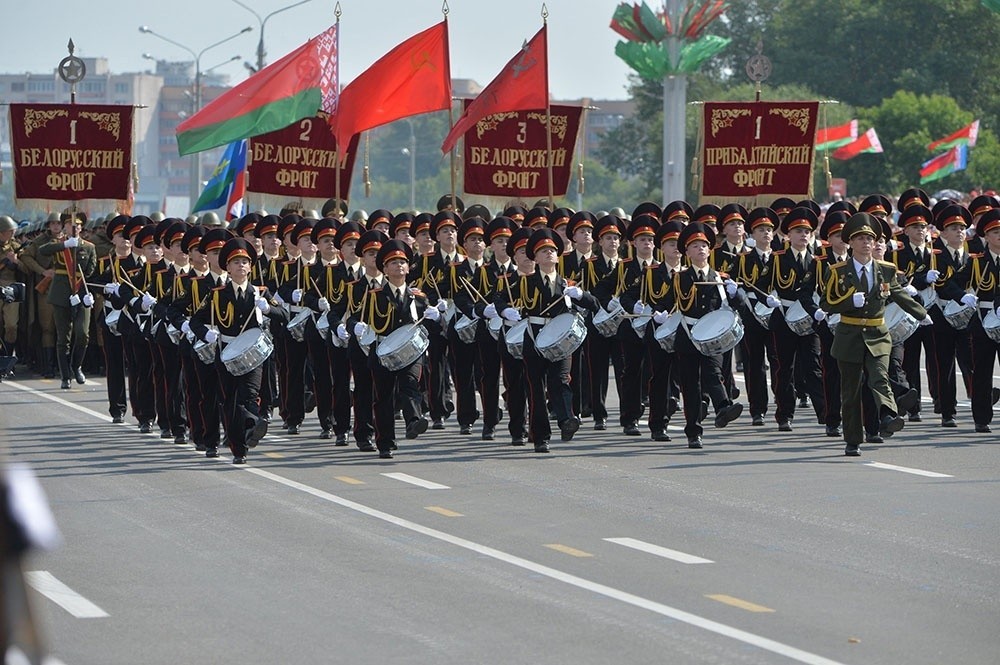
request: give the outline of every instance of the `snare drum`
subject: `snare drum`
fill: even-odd
[[[509,328],[504,335],[506,346],[509,354],[514,358],[519,360],[523,358],[523,339],[528,326],[528,319],[522,319]]]
[[[663,350],[669,353],[674,351],[676,335],[681,319],[681,315],[675,312],[670,314],[663,324],[660,324],[653,333],[654,338]]]
[[[812,318],[804,308],[800,302],[796,301],[784,311],[785,321],[789,329],[801,336],[809,335],[815,332],[812,325]]]
[[[383,367],[390,371],[397,371],[415,363],[429,346],[429,336],[424,326],[412,324],[401,327],[386,336],[376,347],[376,356]]]
[[[312,311],[308,308],[304,308],[294,316],[286,325],[289,334],[294,341],[299,342],[303,341],[308,320],[311,318]]]
[[[316,329],[320,337],[324,340],[328,340],[331,333],[329,319],[326,312],[321,312],[318,316],[315,322],[316,324]]]
[[[753,316],[764,329],[769,329],[770,320],[775,308],[767,306],[766,302],[758,301],[754,306],[752,310]]]
[[[363,351],[365,355],[368,355],[371,346],[376,340],[376,335],[371,327],[367,326],[360,337],[356,338],[361,350]]]
[[[206,342],[197,338],[192,347],[194,352],[201,361],[207,365],[212,365],[215,361],[215,353],[218,342],[217,340],[211,343]],[[212,327],[211,329],[218,332],[217,328]]]
[[[913,317],[893,302],[886,305],[884,317],[886,325],[889,330],[890,337],[893,345],[901,344],[919,328],[919,322]]]
[[[949,324],[956,329],[961,330],[966,329],[972,317],[975,313],[975,307],[968,307],[961,303],[949,300],[942,309],[942,314]]]
[[[938,298],[936,290],[932,285],[922,290],[918,291],[918,295],[922,304],[928,310],[938,302]]]
[[[621,322],[626,318],[626,313],[617,298],[613,298],[609,303],[607,309],[602,308],[593,316],[593,324],[598,333],[605,337],[611,338],[616,334]]]
[[[489,320],[488,327],[489,332],[494,340],[499,340],[501,331],[503,327],[503,318],[500,316],[496,316]]]
[[[744,327],[741,320],[732,310],[720,309],[709,313],[701,318],[691,329],[690,333],[692,343],[698,351],[707,356],[719,355],[733,349],[742,339],[744,332]]]
[[[646,327],[652,319],[652,308],[648,305],[644,305],[642,314],[632,319],[631,325],[634,332],[640,339],[644,339]]]
[[[176,345],[179,345],[180,341],[183,337],[183,333],[171,323],[167,323],[166,332],[171,342]]]
[[[1000,343],[1000,317],[998,317],[995,311],[991,309],[982,317],[982,324],[984,331],[989,338],[995,342]]]
[[[112,334],[116,336],[121,336],[121,333],[118,329],[118,324],[123,311],[116,309],[112,309],[106,313],[105,322],[107,327]]]
[[[535,346],[539,355],[552,362],[558,362],[568,357],[581,346],[587,334],[586,326],[583,317],[574,312],[567,312],[554,317],[542,327],[535,339]]]
[[[246,374],[263,364],[271,354],[274,348],[272,336],[268,331],[260,328],[251,328],[238,335],[234,340],[223,348],[220,354],[220,358],[228,371],[235,376],[241,376]]]
[[[480,320],[477,318],[471,318],[462,313],[455,325],[455,331],[460,341],[466,344],[471,344],[475,342],[477,327]]]

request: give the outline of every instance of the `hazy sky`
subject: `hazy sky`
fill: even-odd
[[[190,54],[138,29],[141,24],[197,52],[249,25],[254,31],[208,51],[200,58],[203,71],[236,55],[255,63],[260,23],[251,13],[231,0],[168,0],[156,2],[129,0],[0,0],[0,15],[5,32],[0,42],[0,73],[51,72],[65,55],[68,39],[73,38],[79,57],[108,57],[113,72],[152,70],[154,63],[140,57],[145,52],[166,60],[191,60]],[[550,94],[557,99],[625,99],[628,68],[613,52],[619,38],[608,26],[618,0],[548,0]],[[473,79],[484,86],[542,25],[542,3],[535,0],[448,0],[449,33],[452,77]],[[402,40],[443,20],[441,0],[342,0],[340,49],[341,85],[345,85]],[[273,62],[334,22],[335,1],[313,0],[269,18],[264,29],[268,63]],[[263,16],[296,0],[240,0]],[[243,80],[248,74],[239,61],[215,69],[230,74],[233,83]]]

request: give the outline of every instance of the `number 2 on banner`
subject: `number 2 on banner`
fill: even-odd
[[[761,128],[762,116],[757,115],[755,123],[756,130],[755,131],[755,140],[760,140],[761,136]]]
[[[74,119],[70,121],[70,145],[76,145],[76,126],[78,121]]]
[[[299,136],[299,139],[304,142],[308,142],[312,126],[312,118],[308,118],[300,121],[300,126],[303,130]]]

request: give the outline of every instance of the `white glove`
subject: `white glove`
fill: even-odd
[[[217,330],[210,328],[205,333],[204,341],[209,344],[211,344],[217,341],[219,337],[219,334]]]
[[[817,309],[813,316],[816,322],[820,322],[827,318],[827,314],[821,309]]]
[[[75,237],[68,237],[63,243],[65,248],[76,248],[79,244],[79,239]]]
[[[574,300],[577,300],[581,298],[583,294],[582,288],[575,286],[567,286],[563,291],[564,295],[565,295]]]
[[[636,315],[642,315],[645,310],[645,305],[641,301],[637,301],[633,306],[632,313]]]
[[[299,304],[302,299],[303,293],[301,289],[293,290],[291,295],[293,304]]]
[[[441,313],[438,309],[434,308],[427,308],[425,311],[425,318],[431,321],[437,321],[441,318]]]
[[[105,285],[103,290],[105,294],[117,296],[120,284],[112,282]]]
[[[336,333],[339,339],[347,341],[349,338],[349,334],[346,327],[345,323],[341,322],[337,327]]]
[[[736,282],[730,279],[726,279],[724,282],[727,294],[729,297],[733,297],[736,295],[738,288]]]
[[[283,300],[279,294],[275,294],[272,299],[280,306],[284,306],[285,304],[284,300]]]
[[[669,316],[668,312],[657,311],[653,315],[653,319],[656,324],[661,324],[665,323]]]
[[[182,333],[186,335],[191,332],[190,324],[189,320],[185,319],[182,323],[180,328]]]
[[[152,306],[156,304],[157,300],[148,294],[144,293],[142,296],[142,309],[144,312],[149,310]]]
[[[756,246],[756,241],[751,237],[746,237],[744,240],[744,245],[748,248],[753,250]]]
[[[521,315],[515,308],[508,307],[501,312],[502,317],[506,320],[512,322],[516,322],[522,319]]]
[[[779,299],[773,295],[768,295],[766,301],[767,307],[774,308],[779,307],[781,303]]]
[[[904,286],[904,291],[911,296],[915,296],[917,293],[917,289],[912,284],[908,284]]]
[[[330,309],[330,305],[329,301],[325,297],[321,297],[318,301],[317,306],[321,312],[328,312]]]
[[[85,307],[92,307],[94,304],[94,298],[91,293],[87,293],[83,296],[82,301]]]
[[[857,292],[853,294],[853,306],[856,308],[863,308],[866,302],[866,297],[864,293]]]
[[[494,303],[489,303],[484,309],[484,315],[489,319],[497,318],[498,314],[496,307]]]
[[[446,300],[439,300],[436,305],[436,308],[438,312],[442,313],[446,312],[448,308],[448,304]]]
[[[270,306],[266,299],[262,296],[258,295],[255,300],[256,307],[264,314],[267,314],[270,310]]]
[[[977,296],[971,293],[966,293],[961,299],[962,304],[968,307],[976,307],[978,303],[978,299]]]
[[[76,306],[80,304],[81,303],[81,299],[79,295],[75,294],[74,294],[69,297],[69,302],[71,306]]]
[[[368,324],[361,322],[354,325],[354,331],[355,337],[360,338],[368,328]]]
[[[932,319],[929,315],[922,319],[919,323],[920,326],[929,326],[933,324],[933,320]]]
[[[940,275],[939,271],[933,269],[929,269],[926,274],[926,278],[928,282],[935,282],[939,279]]]

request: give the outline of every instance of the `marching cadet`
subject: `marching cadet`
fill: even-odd
[[[258,286],[265,286],[273,293],[277,293],[278,269],[283,259],[281,240],[278,236],[278,227],[281,220],[277,215],[265,215],[254,225],[253,234],[261,249],[251,280]],[[279,323],[274,319],[269,319],[269,327],[275,343],[274,352],[268,357],[263,366],[263,375],[260,396],[262,417],[270,421],[274,407],[280,405],[278,376],[284,374],[284,350]],[[283,421],[287,413],[279,407],[279,416]]]
[[[52,257],[53,278],[45,299],[52,308],[56,339],[56,354],[61,376],[61,389],[70,389],[71,374],[79,385],[87,381],[81,367],[89,343],[90,313],[95,301],[87,286],[86,280],[96,269],[96,252],[93,244],[78,237],[85,218],[81,213],[65,213],[62,217],[63,224],[61,234],[37,248],[38,255]]]
[[[414,248],[415,238],[411,234],[411,230],[414,220],[414,214],[410,212],[402,212],[394,216],[389,226],[389,230],[388,234],[390,238],[400,240],[406,244],[412,249]]]
[[[817,322],[817,332],[820,342],[820,364],[823,380],[825,435],[832,438],[842,438],[841,421],[840,374],[839,365],[831,353],[834,337],[834,333],[828,316],[821,316],[822,320]],[[816,261],[816,293],[823,299],[828,279],[831,275],[831,266],[846,261],[849,255],[849,247],[842,237],[843,226],[851,215],[846,207],[832,210],[833,206],[825,215],[819,230],[819,237],[824,244],[824,254],[813,257]]]
[[[43,378],[53,378],[57,364],[55,347],[56,343],[56,334],[53,308],[46,296],[55,274],[54,255],[42,255],[39,251],[41,246],[58,241],[62,234],[63,222],[59,213],[54,212],[49,215],[45,230],[34,237],[23,250],[20,257],[23,269],[34,278],[34,289],[37,293],[35,315],[41,330],[41,348],[34,347],[35,361]],[[33,285],[28,283],[29,288]]]
[[[930,246],[928,239],[928,227],[932,220],[932,212],[918,201],[906,207],[900,206],[899,224],[907,241],[887,257],[901,273],[898,278],[905,283],[904,288],[910,295],[918,298],[927,309],[937,297],[933,285],[939,277],[937,250]],[[921,378],[920,369],[921,347],[924,351],[927,375],[932,397],[937,400],[938,368],[933,360],[935,356],[933,328],[921,326],[902,343],[901,372],[907,384],[917,391],[918,399],[908,415],[909,422],[921,422],[920,412]]]
[[[689,268],[674,274],[673,297],[683,318],[675,343],[677,362],[685,415],[685,432],[689,448],[698,449],[703,448],[701,418],[703,393],[707,393],[716,411],[715,425],[718,429],[724,427],[742,414],[743,404],[733,402],[725,388],[722,375],[722,354],[705,355],[696,348],[691,340],[689,328],[696,326],[701,317],[722,307],[725,298],[734,310],[744,304],[745,298],[739,291],[735,282],[719,274],[709,264],[710,251],[716,240],[712,226],[701,222],[692,222],[685,227],[678,238],[678,246],[688,259]]]
[[[525,446],[528,440],[527,419],[527,386],[524,378],[525,366],[521,358],[514,357],[506,343],[506,333],[515,323],[501,316],[496,305],[500,300],[502,294],[507,294],[510,305],[518,311],[525,306],[522,300],[514,298],[511,285],[534,274],[535,268],[534,261],[526,257],[526,247],[532,232],[529,227],[519,227],[514,229],[506,244],[506,253],[511,258],[513,271],[507,271],[499,276],[493,294],[495,300],[485,307],[483,313],[489,320],[498,317],[503,321],[498,341],[503,375],[505,400],[508,422],[508,430],[511,436],[511,446]]]
[[[17,225],[11,217],[4,215],[0,217],[0,286],[7,286],[19,281],[21,269],[18,257],[21,245],[14,237]],[[3,322],[3,339],[4,351],[2,355],[15,356],[21,303],[11,302],[0,306]]]
[[[122,316],[121,310],[114,307],[111,296],[115,287],[110,285],[121,284],[123,271],[135,268],[131,250],[131,241],[123,234],[129,219],[126,215],[118,215],[111,219],[106,226],[105,233],[111,244],[111,252],[103,256],[99,255],[95,278],[96,283],[104,284],[103,313],[99,318],[99,326],[104,342],[102,346],[104,360],[109,412],[114,423],[123,423],[128,406],[126,391],[125,351],[122,334],[118,327],[118,318],[112,318],[113,326],[108,324],[108,316],[115,312],[114,317]]]
[[[861,399],[861,379],[865,375],[874,400],[876,416],[883,436],[900,430],[904,425],[889,385],[888,364],[891,342],[884,318],[885,306],[894,301],[905,311],[919,320],[927,318],[926,310],[903,290],[897,279],[895,266],[891,263],[873,259],[874,247],[880,233],[878,220],[870,214],[859,212],[848,219],[841,232],[851,247],[851,260],[832,265],[821,311],[842,315],[836,329],[831,353],[838,360],[841,376],[842,419],[847,456],[859,456],[863,433]]]
[[[413,249],[415,253],[414,260],[415,264],[421,261],[423,257],[428,256],[434,253],[436,249],[436,245],[431,233],[431,227],[433,223],[433,216],[429,213],[421,213],[414,216],[410,231],[414,239]]]
[[[795,384],[795,367],[801,362],[806,385],[805,389],[810,397],[818,420],[822,421],[825,411],[822,378],[819,365],[820,348],[819,341],[812,323],[824,319],[826,313],[818,309],[813,300],[816,284],[816,267],[809,244],[811,236],[818,223],[815,213],[808,207],[796,207],[781,222],[781,230],[788,239],[787,249],[772,252],[770,269],[771,285],[766,291],[778,294],[768,296],[768,306],[776,307],[770,321],[775,350],[774,390],[776,401],[775,417],[780,431],[792,431],[791,421],[794,417],[796,405]],[[806,319],[791,320],[790,316],[796,303],[802,306]]]
[[[984,243],[984,251],[970,256],[966,263],[940,290],[941,297],[950,299],[978,310],[969,323],[973,368],[971,401],[976,433],[990,433],[993,416],[994,392],[992,384],[993,371],[1000,346],[1000,324],[996,317],[1000,316],[1000,245],[1000,209],[995,208],[983,213],[976,225],[976,232]]]
[[[712,249],[709,261],[715,271],[729,275],[735,272],[739,256],[748,251],[745,241],[746,237],[745,227],[748,211],[739,203],[730,203],[719,209],[715,225],[719,236],[718,246]],[[727,351],[723,356],[723,379],[728,393],[735,399],[740,394],[733,375],[733,359],[734,351],[738,352],[741,347],[737,346],[734,350]],[[743,365],[742,358],[739,358],[739,365]]]
[[[284,262],[280,269],[280,286],[278,292],[281,301],[289,304],[289,318],[293,319],[308,310],[302,301],[306,290],[313,287],[307,280],[306,268],[316,261],[316,246],[312,243],[311,234],[317,220],[299,218],[294,227],[286,233],[285,243],[294,247],[298,255],[294,259]],[[307,347],[304,336],[297,339],[290,330],[283,335],[285,346],[285,383],[280,386],[286,390],[285,403],[287,434],[298,435],[306,413],[312,410],[306,403],[315,399],[311,390],[306,390],[307,375],[311,374],[308,359]],[[306,331],[316,325],[307,319],[304,325]]]
[[[555,211],[551,211],[542,207],[533,207],[524,217],[524,226],[533,230],[549,225],[550,218],[558,214],[560,218],[565,215],[562,208]]]
[[[260,365],[239,376],[232,374],[221,359],[221,351],[245,330],[260,329],[264,335],[264,316],[268,314],[281,318],[285,316],[283,309],[271,306],[268,291],[262,291],[250,282],[252,267],[257,259],[253,246],[242,238],[233,238],[227,241],[219,253],[220,266],[224,265],[228,277],[226,285],[213,289],[206,306],[194,312],[188,325],[196,337],[209,344],[217,343],[215,365],[223,398],[222,421],[231,450],[234,464],[245,464],[248,450],[255,447],[266,434],[268,422],[259,416],[258,398],[263,370]]]
[[[740,343],[743,362],[743,370],[752,426],[763,426],[770,401],[768,386],[767,367],[776,368],[774,338],[770,331],[770,318],[763,320],[756,315],[755,308],[758,304],[765,306],[772,280],[771,271],[772,242],[775,229],[780,223],[777,213],[766,207],[758,207],[748,213],[747,223],[754,246],[752,250],[739,255],[734,273],[736,280],[746,288],[747,303],[741,313],[744,326],[744,335]],[[777,386],[772,379],[771,386]]]
[[[369,328],[378,336],[387,336],[403,327],[416,327],[425,319],[435,321],[440,319],[440,312],[430,305],[423,292],[408,285],[407,280],[412,253],[409,247],[400,240],[385,240],[377,252],[376,267],[385,274],[385,283],[380,287],[371,290],[362,309],[349,318],[348,326],[354,329],[355,336],[362,337]],[[396,397],[398,393],[406,426],[406,437],[412,439],[427,431],[428,422],[422,413],[419,380],[421,365],[419,356],[401,368],[390,370],[379,361],[374,347],[368,355],[374,388],[374,408],[376,443],[380,459],[391,459],[397,446],[395,432]]]
[[[614,368],[617,393],[620,399],[623,393],[624,365],[621,343],[616,331],[611,337],[605,336],[594,327],[590,316],[587,339],[583,342],[586,346],[586,380],[589,384],[590,403],[594,421],[594,429],[598,431],[606,430],[608,414],[606,402],[609,385],[609,364]],[[592,213],[578,213],[596,224],[594,233],[599,251],[594,253],[581,268],[578,286],[585,291],[591,292],[606,276],[617,270],[617,265],[621,260],[619,251],[622,238],[627,230],[622,220],[616,216],[607,215],[594,222]]]
[[[771,247],[772,251],[778,251],[786,247],[787,240],[782,234],[780,224],[784,218],[793,209],[797,206],[792,199],[785,197],[780,197],[772,202],[769,207],[778,215],[779,222],[775,229]]]
[[[581,211],[572,215],[565,225],[565,230],[572,243],[572,248],[559,257],[559,272],[566,279],[578,284],[583,290],[589,290],[594,284],[585,282],[584,270],[593,254],[593,229],[596,219],[590,211]],[[590,379],[588,346],[596,333],[592,326],[592,318],[588,312],[583,311],[588,329],[587,339],[572,355],[572,387],[574,413],[585,417],[594,414],[591,402],[591,384]],[[605,390],[607,377],[605,375]]]
[[[676,377],[673,373],[676,356],[673,350],[668,351],[653,337],[656,327],[666,322],[675,305],[673,290],[674,276],[682,270],[682,259],[677,243],[684,226],[678,219],[662,222],[656,230],[656,242],[662,253],[664,261],[644,271],[639,281],[632,284],[621,297],[621,304],[625,311],[635,311],[635,303],[641,303],[653,311],[653,325],[646,325],[643,339],[646,359],[650,369],[648,425],[652,440],[660,442],[671,441],[667,429],[672,412],[671,405],[676,409]]]
[[[656,229],[659,224],[658,216],[639,214],[628,226],[627,233],[633,249],[632,258],[622,260],[593,287],[592,293],[602,306],[608,307],[612,299],[618,299],[635,284],[643,285],[646,271],[655,265],[654,254]],[[642,397],[642,378],[647,371],[644,340],[636,335],[631,320],[625,319],[618,325],[617,338],[621,347],[623,360],[622,379],[618,382],[620,401],[620,423],[626,436],[637,436],[641,434],[637,423],[643,412]],[[641,294],[629,310],[635,315],[643,314],[645,305]]]
[[[526,377],[529,388],[529,431],[536,453],[548,453],[551,431],[546,404],[546,388],[554,409],[563,441],[570,441],[580,425],[580,418],[572,412],[572,392],[570,386],[571,355],[559,361],[546,360],[535,348],[534,340],[542,327],[554,317],[569,311],[571,301],[593,312],[599,308],[597,300],[577,286],[568,284],[557,272],[558,258],[564,251],[560,237],[549,228],[540,228],[532,233],[526,247],[526,257],[535,261],[536,269],[532,275],[520,278],[512,287],[509,293],[499,292],[496,307],[507,321],[519,321],[523,315],[512,304],[521,299],[524,312],[529,321],[529,328],[524,338],[523,351]]]

